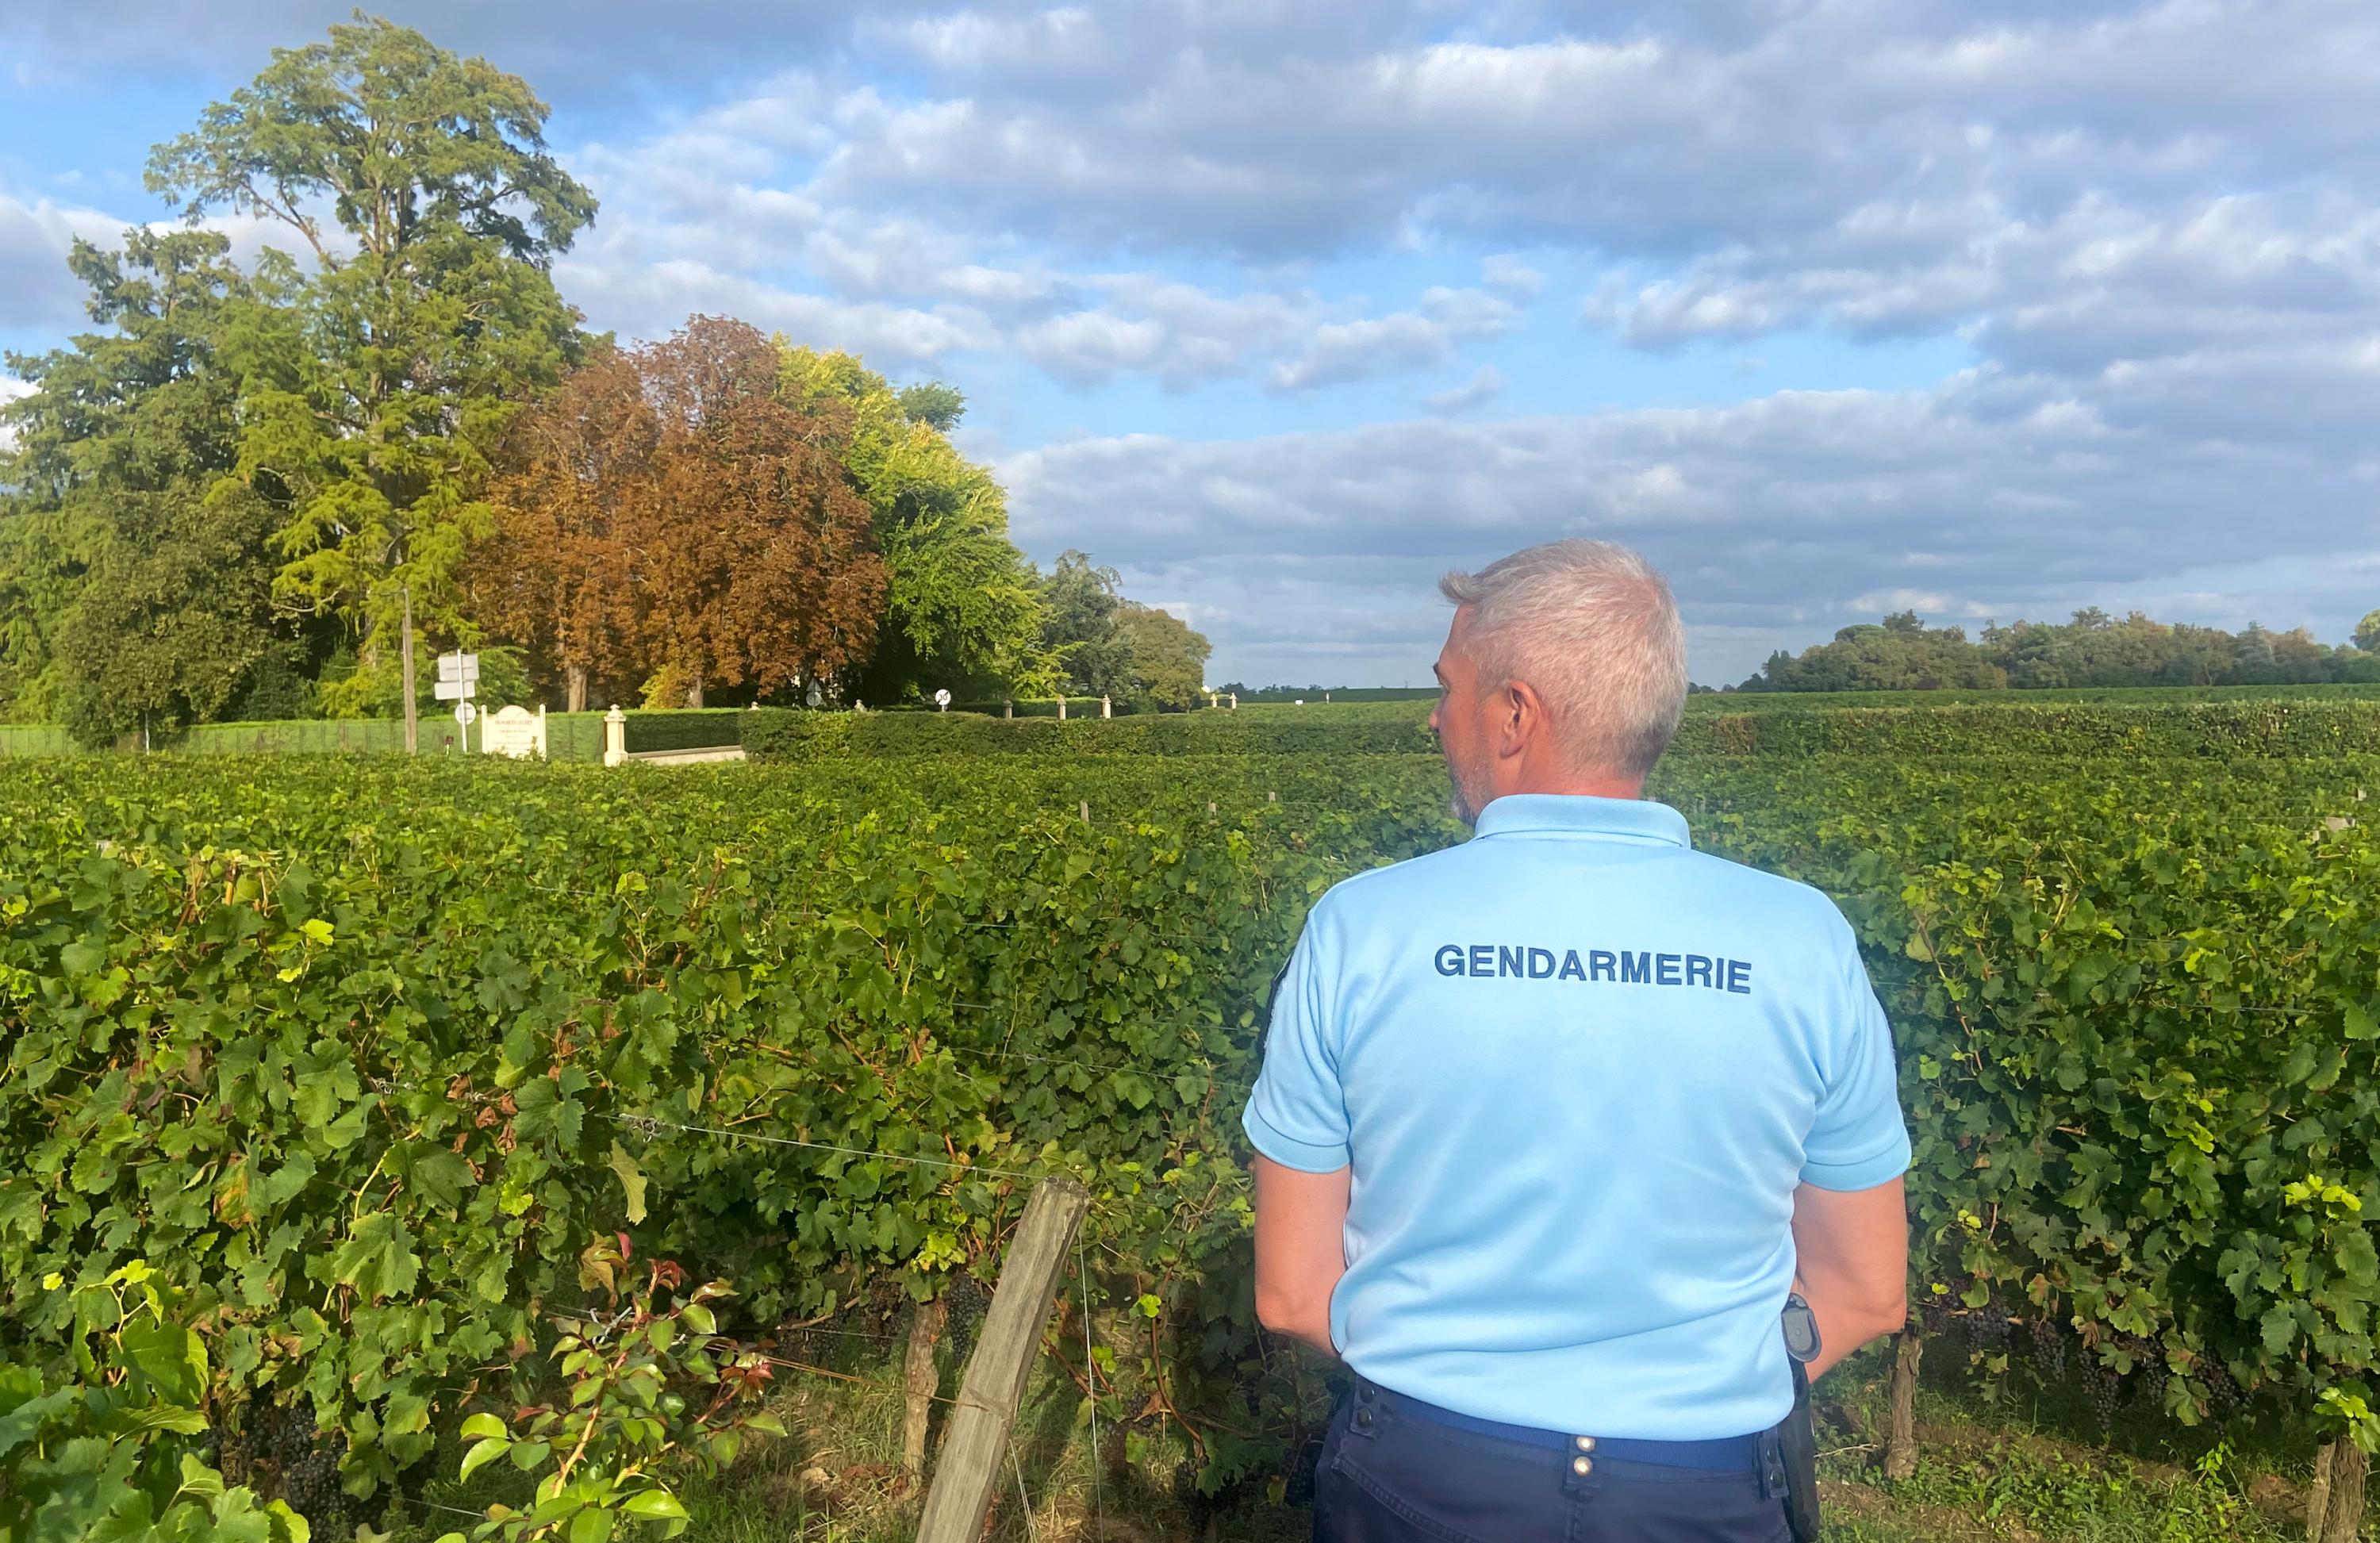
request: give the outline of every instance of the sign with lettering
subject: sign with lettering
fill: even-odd
[[[1436,949],[1432,963],[1438,974],[1451,977],[1496,978],[1697,988],[1750,995],[1753,967],[1748,961],[1691,953],[1567,948],[1558,954],[1548,947],[1496,943],[1449,943]]]
[[[517,759],[544,756],[547,750],[545,715],[542,705],[534,712],[516,705],[506,706],[484,717],[481,723],[481,749],[487,753],[509,755]]]

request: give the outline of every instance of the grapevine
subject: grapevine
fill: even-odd
[[[1239,1109],[1255,1073],[1263,995],[1314,894],[1355,871],[1459,840],[1434,756],[1213,752],[834,760],[662,784],[571,768],[241,759],[0,763],[0,1353],[58,1365],[72,1327],[42,1279],[93,1280],[139,1253],[176,1287],[210,1294],[212,1461],[297,1505],[397,1481],[453,1431],[476,1371],[553,1341],[553,1314],[603,1310],[582,1254],[592,1236],[735,1282],[747,1326],[811,1319],[895,1334],[903,1305],[943,1290],[953,1355],[970,1350],[1001,1246],[1036,1175],[1065,1171],[1095,1186],[1094,1256],[1167,1306],[1148,1334],[1118,1340],[1102,1396],[1163,1370],[1166,1406],[1220,1438],[1203,1460],[1212,1482],[1298,1478],[1290,1450],[1322,1394],[1237,1314],[1248,1267]],[[1992,758],[1956,751],[1931,759],[1762,754],[1682,756],[1655,778],[1707,849],[1817,884],[1842,905],[1892,1023],[1918,1158],[1908,1178],[1919,1320],[1998,1355],[2043,1281],[2090,1344],[2160,1321],[2217,1419],[2251,1387],[2301,1403],[2378,1361],[2362,1297],[2380,1188],[2356,1123],[2380,1030],[2362,961],[2380,953],[2380,866],[2367,826],[2326,823],[2380,777],[2369,758]],[[2162,1399],[2163,1350],[2121,1342],[2147,1396]],[[2034,1355],[2052,1377],[2069,1340],[2026,1309]],[[2078,1368],[2095,1402],[2117,1383],[2090,1350]],[[2314,733],[2293,709],[2270,735]]]

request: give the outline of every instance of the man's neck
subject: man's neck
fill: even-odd
[[[1499,796],[1538,794],[1560,796],[1592,796],[1632,800],[1643,797],[1643,778],[1630,779],[1608,776],[1560,772],[1539,776],[1525,776],[1515,780],[1515,784],[1500,790]]]

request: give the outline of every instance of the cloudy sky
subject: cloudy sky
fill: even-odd
[[[970,397],[965,447],[1002,468],[1021,542],[1039,560],[1078,546],[1122,569],[1131,593],[1186,610],[1217,646],[1210,679],[1422,683],[1444,624],[1436,575],[1557,534],[1601,534],[1642,546],[1671,574],[1691,622],[1697,680],[1739,680],[1767,654],[1905,605],[1942,621],[2055,617],[2085,603],[2234,626],[2305,625],[2335,642],[2380,601],[2380,10],[2364,0],[1948,5],[1927,0],[1172,0],[1058,8],[731,0],[579,0],[568,6],[389,0],[385,13],[527,77],[553,105],[552,140],[602,208],[556,274],[594,325],[648,337],[710,310],[857,352],[896,380],[943,378]],[[165,214],[140,184],[147,148],[347,8],[316,0],[15,0],[0,13],[0,346],[52,346],[79,322],[63,247]]]

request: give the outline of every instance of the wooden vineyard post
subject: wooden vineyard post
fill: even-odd
[[[1924,1343],[1916,1326],[1909,1325],[1898,1337],[1896,1356],[1889,1385],[1888,1434],[1885,1455],[1885,1476],[1898,1482],[1914,1476],[1918,1455],[1913,1408]]]
[[[938,1299],[916,1306],[909,1330],[905,1369],[905,1398],[903,1460],[904,1473],[912,1484],[923,1480],[927,1440],[933,1398],[938,1385],[935,1347],[941,1336],[944,1305]]]
[[[1010,1244],[945,1432],[917,1536],[917,1543],[978,1543],[999,1481],[1010,1434],[1072,1245],[1089,1203],[1088,1192],[1074,1179],[1046,1179],[1036,1186]]]

